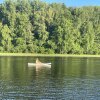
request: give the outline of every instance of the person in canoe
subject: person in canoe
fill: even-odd
[[[36,61],[36,65],[37,64],[41,65],[42,63],[37,57]]]

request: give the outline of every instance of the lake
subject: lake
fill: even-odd
[[[38,57],[42,62],[51,62],[51,68],[46,67],[38,68],[34,67],[30,67],[28,66],[28,62],[33,63],[31,62],[35,62],[36,58],[36,57],[8,57],[4,56],[3,58],[1,55],[0,60],[0,100],[14,100],[18,99],[23,100],[100,100],[100,58],[93,58],[81,57],[77,58],[73,57]]]

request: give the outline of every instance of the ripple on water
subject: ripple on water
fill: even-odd
[[[80,78],[68,79],[64,78],[61,82],[61,79],[56,79],[58,80],[52,79],[45,79],[44,81],[42,80],[34,80],[30,83],[26,82],[25,84],[21,84],[21,83],[17,81],[18,82],[14,83],[11,81],[5,81],[1,80],[0,83],[0,99],[5,99],[3,100],[7,99],[12,100],[19,99],[24,100],[26,99],[39,100],[37,99],[42,100],[68,100],[66,99],[71,100],[100,100],[100,79],[96,80],[97,79],[78,79]]]

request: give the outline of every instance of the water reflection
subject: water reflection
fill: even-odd
[[[60,58],[60,56],[57,60],[55,57],[54,62],[54,66],[53,73],[54,75],[52,76],[59,77],[66,77],[64,76],[69,77],[75,77],[84,78],[88,77],[93,78],[98,78],[96,77],[100,78],[100,76],[99,72],[100,68],[99,65],[100,67],[100,61],[99,63],[100,58],[72,58],[70,57],[66,58],[68,57],[64,58]]]
[[[77,100],[99,100],[100,98],[100,93],[99,95],[100,89],[100,58],[85,58],[57,57],[49,57],[47,58],[43,57],[38,58],[40,59],[44,62],[48,62],[48,61],[52,62],[51,68],[45,67],[41,67],[37,66],[33,67],[28,67],[28,62],[35,62],[36,57],[0,57],[0,99],[19,99],[23,100],[27,99],[34,100]]]

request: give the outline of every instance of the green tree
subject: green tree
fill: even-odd
[[[84,50],[84,53],[89,54],[93,52],[91,52],[94,45],[95,34],[94,33],[93,24],[90,22],[86,22],[84,23],[83,24],[80,30],[81,30],[81,35],[82,33],[81,37],[82,35],[82,46]]]
[[[33,49],[32,45],[33,47],[33,37],[32,28],[31,24],[27,15],[23,13],[17,13],[16,21],[16,25],[17,27],[15,29],[15,36],[13,41],[15,48],[15,50],[18,50],[13,52],[28,52],[28,48],[30,48],[30,50],[32,49],[33,50],[32,47]],[[34,52],[35,51],[31,51],[30,52]]]
[[[2,47],[2,51],[5,52],[11,52],[12,47],[11,36],[11,32],[7,25],[3,26],[2,25],[0,22],[0,47]]]

